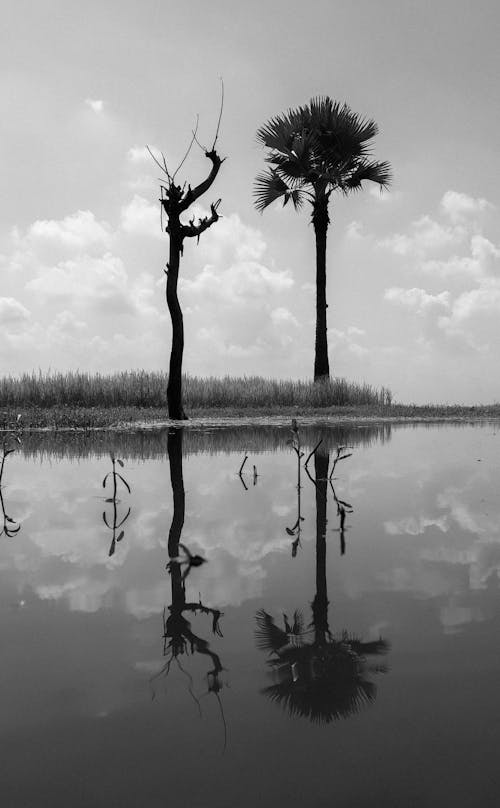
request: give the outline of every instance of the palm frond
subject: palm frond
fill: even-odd
[[[256,178],[254,187],[255,207],[261,212],[272,203],[286,194],[290,194],[291,190],[284,180],[282,179],[276,171],[269,170],[266,172],[261,172]]]
[[[291,191],[297,190],[305,192],[306,186],[313,195],[339,190],[346,194],[361,188],[363,181],[367,180],[378,183],[383,188],[387,188],[393,178],[389,162],[378,162],[371,160],[371,142],[378,132],[378,127],[375,121],[353,112],[346,103],[342,104],[326,96],[317,96],[305,105],[285,112],[272,118],[257,131],[257,139],[268,151],[266,161],[271,167],[267,173],[260,174],[256,181],[256,207],[261,211],[279,197],[284,197],[284,204],[291,200],[297,209],[304,201],[304,192],[291,196]]]
[[[266,651],[273,651],[277,653],[282,648],[288,644],[288,637],[287,633],[278,627],[271,616],[263,609],[257,611],[256,618],[257,627],[255,632],[257,648]]]
[[[380,185],[381,188],[387,189],[392,181],[392,172],[390,164],[386,161],[382,162],[371,161],[361,163],[345,181],[345,188],[348,190],[361,190],[363,181],[370,181]]]

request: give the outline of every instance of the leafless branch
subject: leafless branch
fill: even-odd
[[[172,183],[175,179],[176,175],[186,160],[192,148],[194,141],[195,141],[199,123],[199,114],[196,118],[196,123],[194,131],[192,133],[192,138],[190,142],[187,150],[179,165],[172,176]]]
[[[215,148],[218,137],[222,116],[223,112],[224,100],[224,83],[222,77],[220,78],[221,84],[221,103],[218,121],[214,140],[211,149],[212,152]]]
[[[212,167],[207,178],[194,188],[189,187],[179,206],[179,211],[180,213],[188,209],[192,203],[196,201],[200,197],[211,187],[219,171],[221,165],[224,160],[220,157],[214,149],[204,154],[212,163]]]
[[[152,158],[161,171],[165,173],[170,183],[173,179],[170,175],[167,168],[165,159],[162,152],[163,161],[165,162],[163,166],[155,156],[149,146],[146,143],[146,148]]]
[[[221,198],[210,206],[211,212],[211,216],[198,219],[198,224],[194,225],[194,219],[190,220],[189,224],[181,226],[182,237],[198,237],[207,229],[216,222],[220,218],[217,209],[221,202]]]

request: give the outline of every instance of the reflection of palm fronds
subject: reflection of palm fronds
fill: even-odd
[[[257,624],[256,633],[256,643],[258,648],[264,651],[276,652],[288,643],[288,638],[286,632],[276,626],[273,619],[265,610],[262,609],[257,612],[256,619]]]
[[[296,646],[302,643],[302,637],[304,633],[303,622],[303,617],[300,611],[296,610],[293,615],[293,621],[291,626],[286,615],[283,614],[285,630],[280,629],[274,622],[273,618],[263,609],[257,611],[256,618],[257,626],[255,634],[257,646],[260,650],[278,653],[287,646]]]
[[[308,718],[312,721],[326,723],[353,715],[376,698],[376,685],[366,677],[370,672],[363,656],[358,656],[349,644],[333,640],[325,645],[319,646],[313,643],[297,648],[287,649],[279,655],[279,659],[270,661],[278,681],[262,691],[272,700],[283,704],[291,715],[300,715]]]
[[[276,681],[262,692],[272,700],[281,703],[291,714],[307,717],[314,722],[329,722],[352,715],[374,700],[376,693],[376,686],[369,678],[370,674],[387,672],[384,665],[369,665],[367,657],[386,653],[390,645],[383,639],[365,642],[345,631],[334,637],[328,633],[309,642],[305,642],[301,612],[295,612],[292,627],[284,615],[286,631],[281,630],[265,610],[260,610],[256,616],[257,625],[256,634],[258,648],[275,653],[268,661]]]
[[[290,682],[285,679],[262,690],[271,700],[281,704],[291,715],[309,718],[314,723],[327,723],[352,716],[359,712],[364,706],[374,701],[376,694],[376,687],[373,682],[358,675],[355,680],[349,680],[333,686],[329,680],[318,680],[313,687],[307,685]]]

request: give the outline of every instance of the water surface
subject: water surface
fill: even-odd
[[[260,806],[496,806],[496,750],[500,741],[499,708],[500,431],[495,423],[480,426],[378,427],[302,431],[300,472],[290,430],[219,430],[139,435],[70,444],[33,438],[6,458],[1,487],[6,530],[0,540],[2,804],[11,807],[185,806],[190,808]],[[330,481],[331,466],[341,445],[350,457],[338,462]],[[116,497],[113,482],[110,448],[117,459]],[[306,457],[321,438],[323,442],[304,470]]]

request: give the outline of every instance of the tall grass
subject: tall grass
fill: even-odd
[[[82,372],[54,373],[35,373],[0,378],[0,407],[112,407],[129,406],[159,408],[167,408],[166,392],[168,375],[162,372],[150,372],[141,370],[109,374],[91,374]],[[186,409],[272,408],[292,406],[316,408],[337,406],[390,405],[392,398],[390,391],[383,387],[378,390],[370,385],[349,382],[344,379],[336,379],[316,384],[308,381],[274,380],[256,376],[244,377],[205,378],[186,376],[184,380],[184,396]]]

